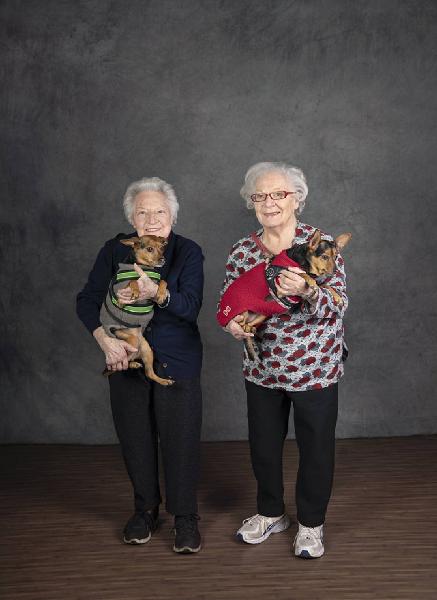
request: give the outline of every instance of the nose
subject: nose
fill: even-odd
[[[266,207],[271,207],[275,206],[276,202],[275,200],[274,200],[268,195],[264,203]]]
[[[145,218],[145,222],[148,224],[154,224],[156,221],[156,217],[155,213],[149,212],[147,212]]]

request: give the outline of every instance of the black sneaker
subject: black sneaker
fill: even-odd
[[[183,515],[175,516],[175,527],[174,525],[175,540],[173,550],[178,553],[195,553],[199,551],[201,547],[201,537],[198,528],[197,521],[201,518],[196,514],[191,514],[187,515]]]
[[[130,544],[143,544],[149,541],[153,532],[155,531],[158,525],[158,507],[149,512],[148,511],[142,512],[135,512],[127,523],[124,529],[124,533],[123,542]]]

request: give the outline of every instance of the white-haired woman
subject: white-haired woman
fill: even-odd
[[[278,291],[281,296],[298,296],[302,299],[297,310],[284,308],[284,312],[268,318],[255,334],[259,355],[251,361],[245,352],[243,368],[247,396],[249,435],[252,465],[258,485],[257,514],[245,520],[237,533],[238,538],[247,543],[255,544],[266,540],[270,534],[286,530],[291,524],[284,506],[282,460],[283,446],[287,433],[290,408],[293,403],[296,440],[299,448],[299,466],[296,485],[296,499],[298,530],[294,542],[294,551],[297,556],[307,558],[320,557],[324,553],[323,526],[332,487],[334,467],[335,433],[338,405],[337,383],[343,372],[343,330],[342,317],[348,305],[342,257],[337,255],[334,274],[316,279],[318,284],[327,283],[342,298],[342,303],[335,300],[331,292],[325,287],[310,288],[298,273],[300,269],[291,266],[280,275]],[[234,279],[257,264],[289,247],[306,242],[315,231],[314,227],[301,223],[297,218],[304,206],[308,191],[306,180],[302,170],[284,163],[265,162],[256,164],[248,170],[241,193],[249,208],[254,209],[261,228],[250,236],[241,239],[233,246],[227,264],[222,294]],[[240,341],[248,336],[239,324],[242,318],[237,316],[227,324],[227,330]],[[333,239],[322,233],[322,239]]]
[[[202,403],[200,381],[202,347],[197,321],[202,302],[203,286],[203,257],[201,249],[196,243],[173,232],[172,227],[176,222],[179,206],[173,187],[158,177],[140,179],[129,186],[123,200],[125,216],[136,232],[129,234],[120,234],[108,241],[100,251],[85,286],[77,298],[77,314],[104,352],[107,368],[116,372],[109,377],[111,405],[115,427],[121,446],[126,467],[133,486],[135,512],[125,526],[123,539],[126,543],[139,544],[147,542],[157,527],[159,505],[161,501],[158,473],[158,437],[162,453],[166,492],[166,510],[175,516],[175,541],[173,549],[177,552],[197,552],[202,544],[197,524],[198,514],[196,491],[199,473],[200,437]],[[167,298],[155,307],[154,316],[144,334],[154,352],[154,368],[158,376],[175,380],[172,386],[159,385],[145,378],[140,370],[128,369],[129,356],[136,350],[126,342],[107,335],[101,325],[99,314],[111,280],[117,271],[119,263],[127,262],[130,249],[121,243],[119,239],[154,234],[168,239],[164,255],[165,263],[159,270],[168,287]],[[158,285],[137,267],[139,274],[140,300],[155,299]],[[122,290],[118,294],[119,302],[130,300],[130,291]]]

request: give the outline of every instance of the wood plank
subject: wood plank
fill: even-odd
[[[181,556],[172,553],[172,518],[163,511],[161,526],[148,544],[138,547],[124,545],[120,540],[120,532],[131,511],[130,485],[117,446],[46,446],[42,445],[2,446],[0,456],[2,490],[0,499],[1,531],[0,558],[0,595],[3,600],[116,599],[142,600],[193,599],[223,600],[251,598],[349,600],[419,600],[437,597],[437,436],[422,436],[406,438],[339,440],[337,444],[337,465],[334,489],[326,524],[326,554],[322,559],[311,561],[296,559],[291,552],[291,541],[295,531],[294,482],[298,456],[294,441],[287,441],[284,456],[286,503],[294,523],[289,531],[271,537],[262,544],[254,546],[237,543],[233,535],[243,519],[255,513],[255,483],[252,476],[247,442],[202,443],[202,476],[199,494],[203,548],[199,555]]]

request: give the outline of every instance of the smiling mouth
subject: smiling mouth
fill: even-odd
[[[264,213],[264,216],[269,217],[275,216],[281,213],[278,210],[277,212],[269,213]]]

